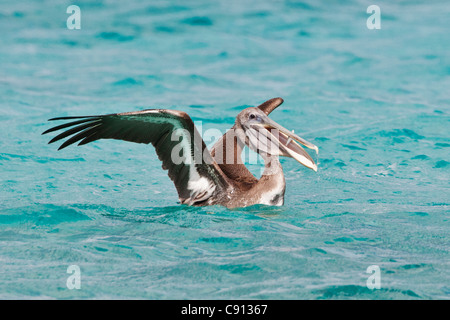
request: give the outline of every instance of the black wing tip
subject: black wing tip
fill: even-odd
[[[59,151],[67,147],[73,143],[64,143],[60,145],[57,149],[57,151]],[[52,140],[47,143],[50,144],[51,144],[57,141],[57,140],[54,141]],[[77,146],[81,145],[79,144],[81,143],[77,144]]]
[[[48,144],[52,144],[58,140],[54,140],[56,139],[54,138],[48,142]],[[63,148],[62,144],[57,150],[59,151],[60,150],[66,147],[65,145]]]
[[[67,147],[67,145],[62,145],[56,150],[59,151]]]
[[[57,117],[46,120],[48,121],[63,120],[80,119],[85,118],[89,118],[92,116],[76,116],[74,117]],[[43,135],[57,130],[56,127],[53,127],[41,133],[41,135]]]
[[[48,121],[62,120],[75,119],[80,118],[78,117],[56,117],[54,118],[48,119]]]
[[[51,132],[56,131],[84,123],[93,122],[95,122],[101,120],[101,117],[97,116],[89,116],[87,117],[67,117],[68,118],[72,120],[75,119],[79,119],[81,118],[81,120],[67,122],[67,123],[53,127],[49,129],[41,134],[45,134]],[[66,116],[63,118],[59,117],[61,118],[57,118],[49,119],[49,121],[54,120],[66,120]]]
[[[61,139],[57,139],[57,137],[55,137],[49,141],[48,144],[51,144]]]
[[[71,139],[69,139],[67,140],[58,147],[57,151],[59,151],[71,145],[75,142],[77,141],[71,141]]]
[[[79,137],[79,135],[88,130],[96,127],[101,120],[101,117],[97,116],[85,116],[83,117],[61,117],[49,119],[50,120],[55,120],[82,119],[77,121],[73,121],[60,125],[51,128],[43,132],[42,135],[59,130],[73,127],[67,130],[52,138],[47,144],[51,144],[73,134],[76,134],[70,138],[61,145],[58,149],[59,150],[63,149],[68,146],[78,141],[72,139]],[[89,141],[85,141],[86,144]],[[85,136],[81,138],[86,138]]]
[[[66,120],[77,119],[92,118],[99,117],[98,115],[96,116],[71,116],[57,117],[49,119],[48,120],[48,121],[61,120]]]

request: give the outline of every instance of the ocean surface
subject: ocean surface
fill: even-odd
[[[450,42],[448,1],[331,1],[136,1],[1,1],[0,10],[0,299],[450,299]],[[176,191],[151,146],[106,140],[57,151],[58,144],[46,144],[54,135],[40,135],[54,124],[46,120],[58,116],[103,114],[166,107],[187,112],[203,129],[214,128],[224,131],[231,127],[239,110],[281,96],[286,102],[271,114],[271,118],[319,147],[317,174],[289,158],[282,159],[287,185],[284,207],[257,206],[231,210],[221,207],[196,208],[179,205]],[[67,6],[75,4],[81,8],[81,29],[67,29]],[[381,29],[367,29],[367,7],[375,3],[381,10]],[[262,163],[251,163],[249,168],[258,176]],[[78,266],[79,272],[71,273],[72,265]],[[367,282],[380,284],[375,289]],[[69,284],[79,283],[79,290]]]

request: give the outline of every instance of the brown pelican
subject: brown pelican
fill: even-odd
[[[116,139],[139,143],[152,144],[155,148],[163,169],[168,170],[168,175],[175,185],[181,203],[194,206],[221,205],[231,208],[248,206],[256,204],[274,205],[279,206],[284,204],[285,180],[279,156],[292,157],[303,165],[317,172],[317,167],[313,160],[300,144],[318,152],[317,146],[308,142],[271,120],[268,116],[274,109],[283,103],[283,98],[273,98],[256,107],[249,107],[239,113],[233,126],[209,151],[190,117],[185,112],[165,109],[149,109],[141,111],[92,116],[60,117],[48,120],[74,120],[45,131],[43,134],[63,129],[69,128],[52,139],[49,143],[71,136],[58,149],[62,149],[76,142],[81,145],[100,139]],[[242,151],[245,145],[260,154],[264,160],[265,166],[262,176],[258,179],[247,169],[241,159]]]

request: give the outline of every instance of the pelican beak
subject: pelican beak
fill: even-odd
[[[318,147],[315,145],[303,139],[292,132],[281,126],[269,118],[268,117],[264,119],[263,123],[258,123],[252,124],[252,128],[257,130],[259,134],[259,146],[264,145],[266,150],[271,154],[276,154],[293,158],[303,165],[317,172],[317,166],[314,161],[310,156],[300,145],[300,144],[308,148],[316,151],[318,155]],[[262,142],[265,138],[266,142]]]

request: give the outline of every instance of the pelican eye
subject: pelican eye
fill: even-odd
[[[256,117],[256,115],[254,114],[250,114],[249,117],[249,119],[255,119]]]

